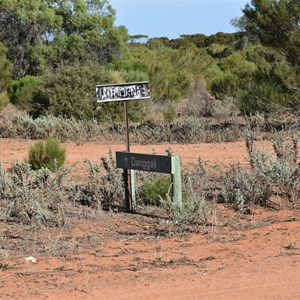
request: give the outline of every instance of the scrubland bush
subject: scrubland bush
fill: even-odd
[[[8,95],[6,91],[5,91],[1,93],[0,94],[0,110],[4,109],[9,103],[9,99]]]
[[[90,161],[87,161],[89,172],[87,183],[79,186],[80,191],[80,197],[79,195],[80,202],[93,208],[100,209],[109,210],[123,206],[120,204],[124,198],[124,190],[123,179],[122,175],[121,170],[116,168],[116,163],[114,160],[112,151],[110,149],[108,157],[100,157],[100,163],[92,165]]]
[[[143,201],[145,204],[154,205],[160,205],[161,201],[165,201],[168,195],[172,192],[172,188],[171,177],[167,175],[158,175],[154,176],[150,176],[149,180],[145,179],[142,188],[143,192],[142,193]]]
[[[170,191],[166,194],[164,198],[160,198],[160,204],[162,208],[166,211],[168,218],[172,220],[174,226],[173,230],[177,232],[188,231],[199,232],[200,227],[207,225],[212,214],[213,209],[213,205],[205,199],[205,194],[203,190],[197,193],[195,191],[190,177],[188,175],[188,181],[183,190],[183,201],[181,207],[180,207],[172,200]]]
[[[169,123],[173,122],[176,116],[176,108],[174,104],[167,104],[163,112],[164,120]]]
[[[123,199],[123,185],[121,172],[117,169],[110,153],[108,158],[102,157],[100,164],[92,165],[89,161],[89,174],[88,178],[79,184],[69,178],[70,169],[61,168],[54,173],[47,168],[42,167],[41,169],[33,170],[28,162],[12,162],[10,171],[7,175],[0,163],[0,221],[11,221],[28,224],[42,226],[63,226],[66,222],[70,221],[69,217],[74,211],[74,207],[80,205],[89,205],[92,209],[109,210],[120,206]]]
[[[231,97],[225,97],[221,100],[217,99],[212,95],[210,93],[206,86],[206,83],[204,79],[200,77],[195,84],[194,90],[189,97],[180,101],[178,105],[178,109],[181,114],[185,116],[202,117],[214,117],[220,120],[223,119],[227,119],[234,114],[239,112],[237,105],[237,101]]]
[[[273,185],[276,185],[278,189],[286,195],[294,204],[299,203],[300,187],[300,172],[298,160],[298,136],[293,136],[291,141],[287,141],[281,136],[279,135],[275,137],[273,144],[274,153],[268,153],[264,151],[256,149],[253,145],[252,140],[247,140],[247,147],[250,157],[250,161],[252,168],[256,173],[269,179]]]
[[[130,134],[132,138],[140,143],[163,143],[168,142],[173,143],[224,142],[232,142],[244,138],[252,132],[258,132],[261,137],[273,135],[289,126],[299,128],[299,123],[293,123],[289,125],[274,124],[270,123],[265,119],[259,122],[253,117],[243,121],[239,119],[234,115],[219,123],[213,123],[217,120],[201,117],[189,116],[176,121],[171,124],[167,124],[162,121],[155,122],[147,121],[143,123],[135,123],[130,125]],[[96,119],[84,120],[80,120],[73,118],[56,117],[52,115],[47,115],[34,118],[26,113],[20,112],[15,112],[11,113],[11,109],[0,115],[0,137],[11,138],[15,138],[44,139],[48,137],[54,137],[63,142],[68,141],[72,141],[79,144],[89,141],[93,141],[101,139],[102,141],[115,139],[118,140],[124,136],[124,129],[123,122],[105,123],[99,123]],[[148,108],[146,106],[141,110],[135,110],[132,105],[132,118],[143,118]]]
[[[216,211],[216,207],[213,200],[218,199],[228,204],[241,212],[247,212],[253,205],[266,206],[271,195],[278,192],[289,199],[295,208],[299,206],[299,173],[297,154],[297,138],[293,138],[291,142],[286,142],[279,137],[274,143],[274,153],[270,153],[256,149],[251,139],[247,140],[251,169],[245,169],[238,165],[234,165],[222,175],[212,177],[205,169],[202,159],[192,171],[183,174],[183,202],[181,208],[172,202],[170,176],[155,175],[141,172],[136,183],[137,209],[141,212],[151,206],[156,208],[161,214],[162,218],[170,219],[174,229],[199,231],[200,227],[209,223]],[[100,163],[93,165],[88,160],[89,176],[76,183],[68,178],[69,170],[59,168],[55,174],[47,168],[43,167],[35,172],[29,163],[13,163],[8,174],[0,166],[0,220],[5,221],[12,221],[38,224],[46,226],[51,225],[60,226],[68,220],[71,205],[88,205],[91,209],[102,210],[123,210],[124,189],[122,171],[116,167],[112,152],[110,151],[108,157],[100,157]]]
[[[110,71],[96,63],[87,63],[82,65],[78,64],[68,65],[62,65],[54,70],[49,71],[44,74],[39,86],[34,92],[29,111],[35,117],[51,114],[55,116],[61,116],[67,118],[73,117],[77,120],[87,120],[97,118],[101,111],[96,111],[97,103],[95,97],[95,95],[90,92],[95,90],[95,85],[100,83],[104,84],[113,82],[118,79],[116,73]]]
[[[31,76],[27,75],[27,76],[21,78],[13,81],[8,91],[9,92],[9,96],[11,103],[23,109],[28,109],[34,93],[34,89],[38,86],[38,84],[41,80],[41,78],[36,76]]]
[[[11,82],[11,76],[10,72],[11,68],[11,63],[7,57],[7,50],[5,46],[0,42],[0,110],[1,110],[6,107],[9,102],[9,98],[8,95],[6,91],[9,86]]]
[[[225,202],[233,204],[236,209],[241,210],[247,208],[253,204],[266,206],[267,201],[275,190],[279,191],[284,196],[288,197],[294,205],[298,205],[300,192],[300,174],[298,162],[298,137],[293,137],[291,142],[285,142],[282,136],[277,136],[273,143],[274,153],[258,150],[254,145],[252,138],[248,138],[246,141],[250,162],[251,170],[245,170],[239,165],[233,165],[230,169],[222,178],[222,184],[221,193]]]
[[[95,119],[83,121],[72,118],[55,117],[51,115],[41,116],[35,119],[31,116],[25,113],[20,113],[14,112],[11,118],[6,116],[0,119],[0,136],[4,137],[38,139],[44,139],[50,137],[54,137],[62,141],[73,141],[79,144],[102,136],[109,133],[109,127],[105,130],[103,126],[98,123]],[[118,135],[117,131],[114,135]]]
[[[67,222],[67,213],[70,207],[71,203],[67,189],[65,187],[66,180],[69,170],[65,169],[60,169],[53,177],[50,169],[42,168],[36,171],[32,170],[29,163],[13,162],[11,165],[11,169],[8,175],[0,164],[0,219],[3,221],[13,221],[28,224],[33,224],[47,226],[61,226]]]
[[[46,168],[52,171],[56,170],[62,167],[65,161],[66,157],[66,148],[62,147],[60,143],[57,139],[53,138],[48,138],[44,141],[37,141],[34,145],[30,147],[29,152],[28,161],[34,170],[37,170],[42,168]]]
[[[272,186],[270,181],[267,177],[260,174],[245,170],[239,165],[233,165],[222,177],[221,195],[223,196],[225,202],[233,205],[235,209],[239,210],[243,210],[250,207],[253,204],[265,206],[267,201],[272,193]]]

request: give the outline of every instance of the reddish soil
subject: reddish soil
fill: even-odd
[[[225,207],[217,206],[208,225],[202,228],[198,234],[176,233],[173,225],[163,223],[156,219],[139,215],[105,212],[94,212],[93,219],[87,219],[89,212],[74,220],[72,225],[61,228],[40,229],[14,224],[0,224],[0,299],[246,299],[300,299],[300,212],[296,210],[285,210],[255,209],[251,215],[241,215]],[[199,155],[205,162],[210,171],[219,172],[236,161],[248,166],[247,153],[243,142],[234,143],[183,145],[135,145],[131,146],[131,152],[152,153],[154,148],[157,154],[164,154],[164,150],[171,146],[176,154],[181,155],[183,168],[188,169],[197,162]],[[109,146],[114,150],[124,150],[124,144],[112,144],[88,143],[83,145],[67,144],[67,165],[71,167],[74,176],[82,176],[86,173],[85,158],[97,163],[100,156],[107,156]],[[11,161],[24,159],[32,142],[22,140],[0,139],[0,159],[7,169]],[[26,262],[25,257],[34,256],[38,262]],[[258,146],[270,149],[270,143],[264,142]]]
[[[228,167],[234,163],[240,162],[241,165],[249,165],[245,142],[236,142],[233,143],[199,144],[180,144],[140,145],[131,145],[131,152],[152,154],[154,152],[159,155],[166,155],[167,148],[172,148],[174,155],[180,155],[183,169],[190,169],[197,163],[199,156],[204,161],[207,168],[218,171]],[[71,168],[74,176],[86,175],[88,171],[86,161],[87,159],[94,163],[100,162],[99,159],[102,156],[108,156],[109,150],[116,151],[125,151],[126,148],[124,143],[86,143],[82,145],[76,145],[74,142],[65,144],[67,152],[67,157],[66,166]],[[26,140],[4,139],[0,139],[0,160],[6,169],[12,161],[23,161],[28,154],[28,150],[35,141]],[[255,144],[260,148],[271,149],[271,143],[267,141]]]

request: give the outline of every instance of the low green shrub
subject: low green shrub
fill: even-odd
[[[159,205],[160,204],[162,200],[166,200],[168,195],[172,192],[171,189],[171,180],[170,176],[162,175],[158,175],[153,178],[151,178],[147,180],[143,183],[142,192],[145,204],[155,205]]]
[[[8,104],[9,102],[9,98],[6,91],[2,92],[0,92],[0,110],[4,109]]]
[[[0,110],[4,109],[7,105],[9,103],[9,99],[6,91],[9,87],[11,82],[11,72],[10,74],[11,67],[11,63],[7,57],[7,50],[5,46],[0,42]]]
[[[34,145],[30,147],[28,160],[34,170],[37,170],[43,168],[47,168],[52,171],[62,167],[66,159],[66,149],[60,145],[60,143],[57,139],[53,138],[48,138],[44,141],[37,141]]]

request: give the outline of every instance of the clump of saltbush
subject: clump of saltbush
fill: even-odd
[[[289,141],[282,136],[279,135],[274,138],[273,145],[274,153],[269,153],[255,148],[249,140],[247,142],[247,148],[249,153],[251,166],[253,171],[269,179],[273,185],[295,205],[299,203],[300,187],[300,166],[298,162],[298,157],[299,153],[298,148],[298,136],[296,135],[292,137],[291,141]]]
[[[65,162],[66,158],[66,148],[62,147],[59,141],[55,138],[48,138],[43,141],[39,141],[35,142],[33,146],[30,147],[29,152],[28,161],[32,168],[32,169],[37,170],[42,168],[46,168],[52,171],[63,166]]]
[[[32,170],[31,165],[26,162],[12,162],[10,168],[8,175],[0,162],[0,221],[7,222],[13,222],[44,226],[63,226],[68,220],[68,213],[75,204],[68,200],[73,198],[66,186],[67,177],[70,171],[67,169],[61,169],[53,175],[49,169],[43,168],[36,170]]]
[[[56,117],[52,115],[46,115],[34,118],[26,113],[17,112],[13,114],[9,112],[5,115],[0,115],[0,137],[5,138],[15,138],[36,139],[34,140],[44,139],[50,137],[55,137],[61,141],[72,141],[80,144],[87,141],[99,139],[99,137],[103,137],[109,133],[111,138],[112,133],[117,136],[124,133],[119,133],[116,129],[112,129],[109,127],[105,128],[94,119],[90,120],[77,120],[73,117],[70,118]]]
[[[88,159],[87,161],[89,172],[88,179],[86,183],[78,186],[78,191],[77,196],[80,200],[81,204],[89,206],[95,209],[111,210],[118,209],[122,205],[121,203],[124,198],[124,192],[123,179],[121,169],[117,169],[115,160],[114,160],[112,151],[109,150],[109,157],[100,157],[100,163],[95,164],[93,165]]]
[[[285,196],[295,205],[299,203],[300,187],[300,176],[298,160],[298,137],[294,136],[291,142],[287,141],[281,136],[277,136],[273,142],[274,153],[263,150],[256,149],[252,136],[246,139],[246,145],[249,155],[251,170],[245,170],[239,165],[233,165],[230,169],[222,178],[222,182],[221,193],[225,202],[232,204],[237,210],[243,210],[254,204],[265,206],[273,191],[279,192]]]
[[[267,201],[272,193],[272,187],[271,182],[268,177],[264,176],[259,173],[248,170],[244,170],[239,164],[230,166],[232,167],[222,176],[221,196],[222,195],[225,202],[233,205],[235,209],[242,211],[252,206],[253,204],[265,206]]]

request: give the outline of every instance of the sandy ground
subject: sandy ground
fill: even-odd
[[[195,144],[180,144],[138,145],[131,145],[130,150],[132,152],[150,154],[155,153],[159,155],[166,155],[166,151],[169,147],[173,150],[173,154],[181,156],[182,166],[183,169],[189,169],[197,163],[199,156],[204,161],[207,168],[218,171],[228,168],[231,164],[239,162],[242,165],[249,165],[247,150],[246,152],[245,142],[235,142],[237,143]],[[113,152],[118,151],[125,151],[126,147],[123,143],[86,143],[82,145],[77,145],[73,143],[64,144],[67,151],[67,155],[66,166],[72,168],[73,175],[83,175],[87,174],[87,165],[85,161],[88,159],[93,163],[98,163],[101,156],[107,156],[110,148]],[[4,139],[0,139],[0,160],[5,168],[8,168],[11,161],[23,161],[28,154],[28,150],[35,141],[26,140]],[[266,141],[255,144],[259,148],[271,150],[271,143]]]
[[[245,299],[300,299],[300,211],[257,209],[250,215],[240,215],[225,207],[218,206],[209,226],[202,227],[199,234],[184,234],[174,233],[172,225],[161,224],[159,220],[139,215],[105,212],[98,212],[93,220],[83,217],[76,219],[71,227],[39,229],[13,224],[0,224],[0,299]],[[249,165],[244,142],[231,143],[184,145],[132,145],[131,152],[150,153],[164,154],[169,146],[182,158],[182,167],[187,170],[201,157],[211,171],[220,172],[234,162],[239,162],[243,165]],[[85,158],[97,163],[100,156],[107,156],[109,146],[113,151],[126,149],[123,144],[88,143],[83,145],[67,144],[67,165],[72,168],[74,176],[85,174]],[[0,159],[6,169],[11,161],[24,160],[32,141],[20,140],[0,139]],[[258,146],[270,149],[270,143],[264,141]],[[26,262],[25,258],[31,256],[36,258],[37,262]]]

